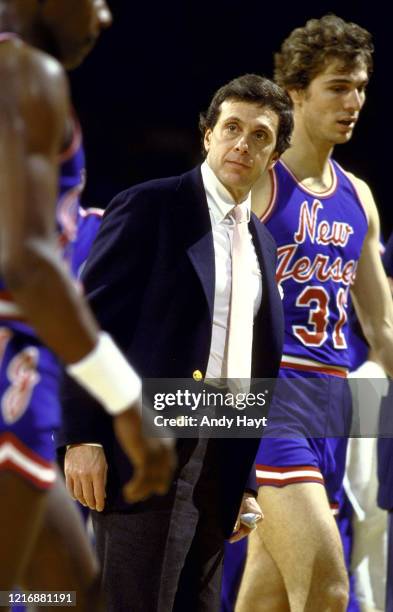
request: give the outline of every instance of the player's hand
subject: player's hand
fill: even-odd
[[[113,423],[116,436],[124,451],[128,456],[134,468],[132,479],[123,487],[123,494],[126,501],[135,503],[155,494],[165,494],[168,490],[171,483],[176,463],[174,446],[174,442],[171,438],[153,437],[146,435],[142,428],[142,417],[140,408],[136,407],[113,417]],[[144,429],[148,428],[148,409],[144,407]]]
[[[67,488],[72,497],[83,505],[88,507],[93,510],[102,511],[105,504],[105,493],[107,474],[107,464],[103,448],[102,447],[81,444],[77,445],[72,445],[66,450],[64,469]]]
[[[255,497],[250,492],[244,492],[242,501],[237,520],[231,538],[228,540],[232,543],[236,542],[249,535],[257,526],[257,522],[263,519],[263,513]]]

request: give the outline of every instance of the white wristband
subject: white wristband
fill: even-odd
[[[92,351],[78,362],[67,366],[66,371],[71,376],[103,405],[107,412],[113,415],[121,413],[137,400],[141,393],[141,383],[140,379],[107,333],[101,332],[97,343]]]

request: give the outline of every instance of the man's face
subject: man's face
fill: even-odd
[[[204,143],[207,154],[207,162],[220,181],[228,190],[238,203],[244,200],[253,185],[263,172],[272,167],[278,156],[275,151],[279,119],[278,115],[271,109],[252,103],[228,99],[221,104],[221,112],[213,129],[207,129],[204,138]]]
[[[362,107],[365,101],[365,91],[368,80],[366,65],[361,61],[346,69],[341,61],[333,58],[328,64],[325,69],[316,76],[305,90],[291,93],[295,103],[296,115],[296,122],[302,122],[304,128],[314,141],[316,139],[331,146],[347,142],[351,137]]]
[[[53,34],[57,46],[58,58],[67,68],[73,68],[80,64],[93,47],[101,31],[112,24],[112,15],[105,0],[47,0],[44,8],[48,24]]]

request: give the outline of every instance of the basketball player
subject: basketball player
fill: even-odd
[[[378,441],[377,453],[378,457],[378,474],[379,484],[377,500],[379,507],[388,511],[387,565],[385,610],[388,612],[393,612],[393,436],[392,417],[393,395],[393,384],[390,380],[389,393],[383,400],[381,409],[380,430],[381,437]],[[392,233],[387,243],[383,259],[384,264],[392,294],[393,296],[393,235]]]
[[[0,331],[0,484],[3,503],[0,509],[0,590],[10,590],[16,583],[31,588],[78,591],[78,609],[98,609],[97,589],[93,587],[98,568],[82,536],[83,528],[75,519],[71,502],[56,477],[52,431],[59,425],[59,407],[57,397],[58,364],[51,350],[66,364],[68,372],[98,399],[114,417],[113,423],[117,436],[134,465],[134,477],[126,489],[127,499],[137,501],[152,493],[165,491],[171,475],[172,455],[169,443],[143,437],[138,406],[141,382],[109,337],[99,330],[90,312],[71,281],[58,251],[74,230],[64,197],[60,198],[55,220],[55,203],[58,190],[58,173],[75,160],[79,147],[75,122],[72,118],[66,77],[60,62],[67,68],[75,67],[92,47],[101,30],[111,23],[111,15],[104,0],[0,0],[0,78],[2,84],[0,98],[0,252],[2,325]]]
[[[377,507],[377,436],[371,437],[351,437],[348,442],[343,497],[337,522],[344,547],[344,556],[351,561],[346,566],[351,568],[350,585],[354,587],[350,592],[350,601],[347,612],[366,612],[377,612],[384,609],[386,570],[387,561],[386,554],[387,522],[386,512]],[[382,371],[377,379],[366,380],[362,379],[363,364],[368,360],[369,347],[365,340],[353,309],[348,310],[350,330],[348,346],[351,356],[351,377],[351,391],[356,412],[353,418],[359,425],[361,433],[373,435],[375,431],[388,388],[388,382]],[[385,268],[384,254],[385,248],[382,240],[380,241],[380,254]],[[364,415],[368,415],[372,422],[364,422]],[[365,378],[369,378],[367,363]],[[355,598],[358,603],[354,605]]]
[[[253,192],[253,208],[274,236],[278,245],[277,279],[283,290],[286,322],[284,353],[279,376],[288,384],[279,387],[269,417],[269,436],[262,440],[257,458],[257,475],[260,486],[259,501],[266,518],[250,539],[247,562],[236,611],[345,611],[348,599],[348,582],[339,535],[332,511],[337,511],[337,496],[341,488],[345,465],[346,441],[351,415],[351,400],[346,378],[350,363],[348,351],[347,306],[350,292],[366,338],[376,357],[388,373],[393,374],[393,311],[389,288],[379,255],[379,219],[370,189],[363,181],[346,172],[331,158],[334,146],[350,139],[365,100],[365,92],[372,67],[372,46],[370,33],[331,14],[318,20],[313,19],[291,33],[275,58],[275,79],[289,92],[294,104],[295,127],[291,146],[272,170],[270,183],[261,181]],[[318,438],[306,436],[309,431],[321,431]],[[380,366],[370,363],[370,376]]]

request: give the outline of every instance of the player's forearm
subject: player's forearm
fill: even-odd
[[[67,274],[60,259],[53,255],[53,247],[48,244],[39,243],[25,248],[12,260],[10,264],[5,266],[3,271],[7,287],[10,291],[29,323],[33,326],[41,340],[46,344],[66,363],[72,363],[78,361],[90,352],[97,342],[97,326],[88,308],[77,291]]]

